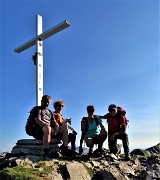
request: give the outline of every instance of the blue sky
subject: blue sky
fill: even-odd
[[[83,116],[86,116],[86,106],[92,104],[96,106],[96,114],[104,115],[107,111],[108,104],[114,103],[125,108],[127,112],[127,117],[129,120],[129,127],[127,130],[130,142],[130,148],[146,148],[155,145],[160,142],[160,107],[159,84],[160,80],[159,63],[159,4],[158,0],[146,1],[142,0],[132,1],[119,0],[89,1],[68,1],[30,0],[26,1],[6,0],[0,0],[0,47],[1,51],[0,56],[0,125],[0,152],[11,149],[19,139],[31,138],[26,135],[24,130],[26,121],[30,110],[36,103],[36,68],[31,60],[32,56],[36,51],[36,45],[30,48],[21,53],[15,53],[14,49],[36,36],[36,14],[43,16],[43,32],[58,24],[66,19],[71,23],[70,27],[43,41],[44,67],[44,94],[49,94],[52,98],[52,103],[56,100],[62,99],[66,102],[66,107],[62,113],[64,118],[72,117],[73,121],[72,125],[78,131],[77,142],[77,146],[79,145],[80,131],[80,122]],[[107,141],[103,145],[108,148]],[[48,107],[53,110],[52,104]],[[105,120],[103,125],[107,128]]]

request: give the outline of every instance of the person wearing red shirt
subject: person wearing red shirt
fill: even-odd
[[[118,151],[117,144],[117,139],[121,139],[122,141],[125,155],[125,159],[128,160],[129,160],[129,145],[128,134],[126,132],[126,117],[122,115],[117,113],[117,106],[114,104],[110,104],[108,108],[109,113],[108,113],[103,116],[99,116],[102,118],[107,119],[108,125],[108,143],[110,151],[110,153],[112,153],[116,155]],[[125,110],[124,111],[123,109],[124,113],[126,113]]]

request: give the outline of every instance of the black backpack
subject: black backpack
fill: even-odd
[[[81,130],[84,134],[85,133],[88,131],[88,118],[87,117],[83,117],[81,123]],[[97,127],[99,123],[98,122],[98,118],[95,114],[94,116],[96,123]],[[84,121],[85,123],[85,129],[83,129],[82,124]]]
[[[38,126],[35,120],[34,116],[34,112],[42,107],[40,106],[35,106],[35,108],[34,106],[30,112],[29,116],[26,123],[25,129],[26,133],[30,136],[33,136],[36,128]]]

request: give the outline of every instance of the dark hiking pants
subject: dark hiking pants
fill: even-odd
[[[68,136],[68,144],[71,143],[71,148],[73,151],[76,150],[76,143],[75,145],[76,139],[76,134],[74,133],[69,133]],[[61,135],[59,132],[56,136],[57,139],[61,140]],[[63,144],[59,147],[62,148],[63,148]]]
[[[76,143],[75,145],[76,139],[76,134],[72,133],[69,133],[68,140],[68,145],[71,141],[71,148],[73,151],[76,150]]]
[[[110,140],[110,138],[108,138],[108,146],[109,144],[110,153],[117,154],[118,150],[117,143],[117,139],[123,140],[122,141],[122,142],[124,150],[125,155],[128,155],[129,151],[129,144],[128,135],[126,133],[122,133],[120,134],[115,136],[114,140]]]

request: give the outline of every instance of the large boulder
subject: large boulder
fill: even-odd
[[[13,154],[11,155],[42,155],[43,153],[43,142],[41,140],[31,139],[20,139],[22,140],[18,140],[16,144],[12,149],[11,153]],[[60,142],[58,140],[54,139],[53,138],[50,144],[50,148],[52,152],[57,152],[59,149],[58,145]]]

